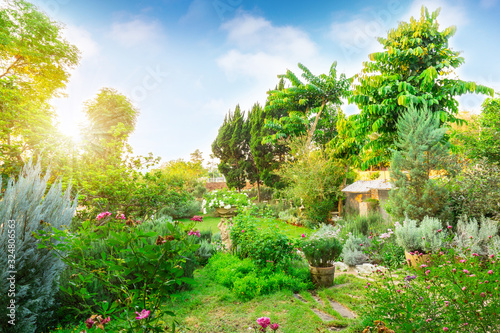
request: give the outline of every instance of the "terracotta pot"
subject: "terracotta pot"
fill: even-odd
[[[335,269],[335,266],[327,267],[317,267],[309,266],[309,268],[311,275],[312,280],[314,285],[318,287],[323,287],[327,288],[333,286]]]
[[[411,254],[406,251],[405,250],[405,254],[406,260],[409,266],[417,269],[421,269],[420,265],[424,264],[429,265],[431,264],[427,262],[430,258],[430,254],[421,254],[423,255],[415,254]]]
[[[233,207],[229,209],[224,208],[220,207],[216,207],[218,208],[215,208],[216,212],[222,217],[228,218],[232,217],[236,215],[237,207]]]

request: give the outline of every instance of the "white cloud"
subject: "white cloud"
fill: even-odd
[[[91,35],[88,31],[81,27],[71,25],[67,25],[63,33],[65,39],[72,44],[76,45],[78,49],[82,52],[82,58],[89,58],[99,54],[99,47],[97,43],[93,40]]]
[[[204,0],[195,0],[191,2],[185,15],[180,18],[178,22],[185,23],[195,23],[205,19],[209,13],[213,13],[214,9],[210,1]]]
[[[159,39],[163,37],[163,30],[161,24],[157,21],[147,22],[139,19],[135,19],[127,22],[116,22],[112,24],[111,37],[126,47],[131,47],[135,46]]]

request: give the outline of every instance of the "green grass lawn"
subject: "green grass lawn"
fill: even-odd
[[[334,299],[341,302],[352,310],[358,312],[362,307],[365,290],[363,286],[366,282],[352,275],[341,275],[336,278],[336,284],[347,284],[339,288],[319,290],[318,295],[323,299],[325,306],[320,306],[312,298],[309,292],[302,292],[301,296],[309,302],[303,303],[294,298],[291,291],[282,291],[269,295],[259,296],[250,301],[242,302],[227,288],[217,284],[209,279],[205,271],[201,269],[195,273],[196,284],[191,291],[187,291],[174,295],[172,304],[166,306],[176,313],[176,318],[180,324],[179,332],[201,332],[211,333],[222,332],[226,333],[253,332],[248,328],[256,325],[256,319],[263,316],[270,317],[272,323],[278,322],[280,326],[280,332],[297,333],[330,332],[329,327],[343,327],[348,326],[343,332],[360,332],[359,319],[348,320],[343,318],[328,305],[326,298]],[[326,323],[322,322],[310,309],[313,308],[318,309],[333,316],[336,320]]]
[[[217,225],[219,224],[221,217],[215,217],[208,215],[198,214],[203,217],[203,222],[194,222],[189,219],[191,218],[180,219],[178,220],[184,223],[195,223],[198,228],[202,231],[207,230],[211,230],[213,234],[219,232]],[[292,238],[300,237],[302,233],[306,234],[310,233],[312,230],[308,228],[299,226],[290,225],[283,221],[276,219],[273,223],[286,235]]]

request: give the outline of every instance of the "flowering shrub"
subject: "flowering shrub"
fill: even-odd
[[[397,244],[392,229],[387,229],[387,231],[379,235],[371,233],[368,237],[368,242],[363,248],[363,252],[369,256],[371,262],[375,264],[381,264],[385,266],[390,266],[395,268],[400,266],[406,262],[405,257],[404,249]]]
[[[259,331],[262,332],[266,332],[268,326],[274,332],[278,330],[279,328],[279,324],[277,323],[271,324],[270,318],[266,317],[262,317],[257,319],[257,323],[260,327]]]
[[[316,267],[327,267],[332,266],[334,261],[339,257],[342,252],[342,244],[338,237],[341,228],[335,228],[324,224],[322,227],[308,238],[300,241],[300,245],[303,252],[310,265]]]
[[[69,310],[79,313],[99,313],[102,317],[97,316],[89,318],[86,324],[92,326],[108,324],[113,326],[113,331],[136,332],[155,331],[164,324],[163,314],[173,315],[172,312],[160,310],[161,306],[169,299],[169,295],[179,289],[180,285],[193,282],[188,275],[188,262],[199,246],[193,240],[192,234],[199,237],[199,231],[183,224],[157,221],[140,224],[113,222],[98,226],[86,220],[78,232],[74,234],[67,230],[63,231],[54,228],[49,231],[40,231],[36,237],[41,240],[41,247],[50,249],[62,259],[75,274],[71,278],[71,283],[66,287],[60,286],[66,297],[73,299],[68,304]],[[92,250],[97,247],[99,255],[94,257]],[[96,290],[96,286],[102,289]]]
[[[226,189],[221,190],[215,190],[208,193],[204,195],[204,199],[202,203],[202,208],[205,215],[208,208],[223,208],[230,209],[234,207],[243,207],[252,204],[248,198],[247,194],[243,193],[239,193]]]
[[[386,273],[377,272],[381,279],[377,282],[373,282],[366,285],[368,302],[366,309],[365,318],[382,320],[396,332],[439,332],[443,331],[458,332],[494,332],[500,325],[500,294],[498,290],[500,277],[500,264],[495,255],[485,258],[469,251],[458,253],[452,248],[447,251],[432,253],[430,259],[434,265],[413,271],[405,278],[393,276],[390,270]],[[465,259],[457,260],[457,256]]]

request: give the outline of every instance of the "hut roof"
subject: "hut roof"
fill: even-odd
[[[384,190],[388,190],[392,188],[391,184],[388,181],[384,180],[366,180],[368,181],[359,180],[354,183],[349,185],[343,189],[342,188],[342,192],[357,193],[366,193],[370,192],[371,189]]]

